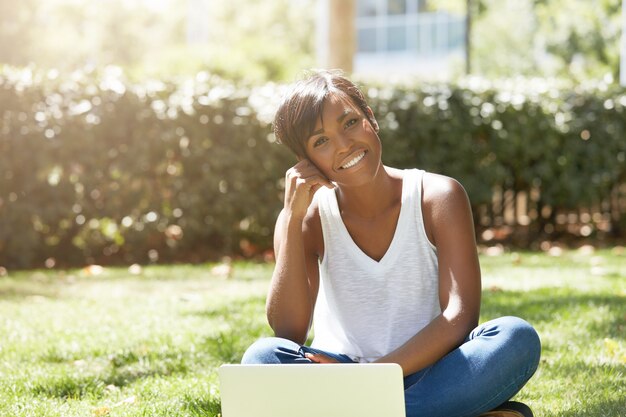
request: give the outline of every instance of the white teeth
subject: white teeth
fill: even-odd
[[[343,169],[347,169],[355,165],[365,156],[365,152],[361,152],[361,153],[357,155],[357,156],[341,167]]]

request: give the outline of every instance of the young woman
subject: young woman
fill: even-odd
[[[296,154],[298,161],[286,174],[285,204],[275,226],[276,263],[267,300],[267,317],[276,337],[259,340],[246,351],[242,363],[394,362],[402,366],[404,377],[407,417],[506,416],[533,416],[527,405],[507,401],[533,376],[540,358],[540,340],[532,327],[520,318],[504,317],[479,325],[481,282],[470,204],[462,186],[451,178],[418,170],[401,170],[382,165],[378,124],[360,89],[339,73],[320,70],[294,85],[277,110],[274,125],[276,137]],[[312,322],[315,335],[311,347],[304,346]]]

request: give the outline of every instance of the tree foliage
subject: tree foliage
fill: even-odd
[[[473,68],[476,74],[491,77],[508,77],[520,75],[528,76],[561,77],[577,79],[602,78],[608,74],[614,79],[618,79],[621,6],[621,0],[444,0],[432,3],[433,7],[442,8],[457,13],[466,13],[469,4],[472,21],[471,51]]]
[[[129,0],[76,1],[72,0],[0,0],[0,64],[19,66],[33,64],[39,68],[54,68],[66,73],[86,66],[103,67],[109,65],[121,66],[135,79],[151,76],[159,77],[186,76],[205,70],[230,78],[262,81],[291,79],[299,70],[313,65],[314,0],[275,0],[259,2],[255,0],[233,0],[226,2],[203,0],[211,5],[206,11],[204,18],[209,36],[205,43],[197,45],[187,43],[188,15],[203,12],[190,9],[190,0],[170,0],[158,2],[163,5],[159,9],[149,1]]]
[[[621,0],[534,0],[534,7],[540,31],[537,35],[537,42],[543,45],[550,56],[556,61],[554,65],[557,75],[570,75],[576,78],[600,77],[610,73],[617,81],[619,72],[619,47],[621,32]]]
[[[315,36],[316,0],[238,0],[222,1],[204,0],[210,7],[205,11],[189,10],[191,0],[163,0],[159,9],[149,0],[110,0],[77,2],[73,0],[0,0],[0,64],[23,66],[32,63],[38,67],[72,71],[85,65],[104,66],[113,64],[124,67],[133,79],[193,74],[204,69],[230,79],[267,80],[290,80],[301,70],[315,65],[314,48]],[[444,9],[459,14],[465,14],[469,3],[472,19],[472,67],[476,74],[490,77],[531,76],[554,76],[578,79],[600,78],[608,74],[618,79],[621,0],[469,0],[441,0],[428,3],[428,10]],[[208,41],[197,45],[187,43],[188,13],[205,13]]]

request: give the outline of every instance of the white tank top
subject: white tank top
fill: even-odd
[[[370,362],[389,353],[402,345],[441,313],[438,295],[438,267],[436,249],[429,241],[425,232],[421,207],[422,178],[425,171],[414,169],[404,171],[400,214],[392,241],[386,253],[380,261],[376,261],[364,253],[353,241],[341,217],[335,191],[323,187],[314,195],[319,207],[324,243],[324,255],[319,265],[320,285],[314,313],[314,334],[313,347],[337,353],[342,353],[360,362]]]

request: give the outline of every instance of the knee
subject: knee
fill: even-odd
[[[267,338],[263,338],[256,341],[247,349],[242,358],[241,364],[255,364],[276,363],[275,358],[275,353],[279,345],[280,339],[271,337]]]
[[[518,317],[509,316],[507,317],[503,317],[507,331],[512,339],[517,343],[527,346],[529,350],[537,352],[541,351],[541,345],[539,335],[532,325],[531,325],[526,321]]]
[[[300,346],[289,340],[275,337],[261,338],[255,342],[247,349],[242,358],[241,363],[244,364],[279,364],[285,362],[284,355],[297,354]]]
[[[506,334],[507,346],[521,358],[526,358],[527,363],[532,372],[537,369],[541,354],[541,343],[539,335],[532,325],[520,318],[511,316],[507,317],[502,317],[499,326],[505,336]]]

